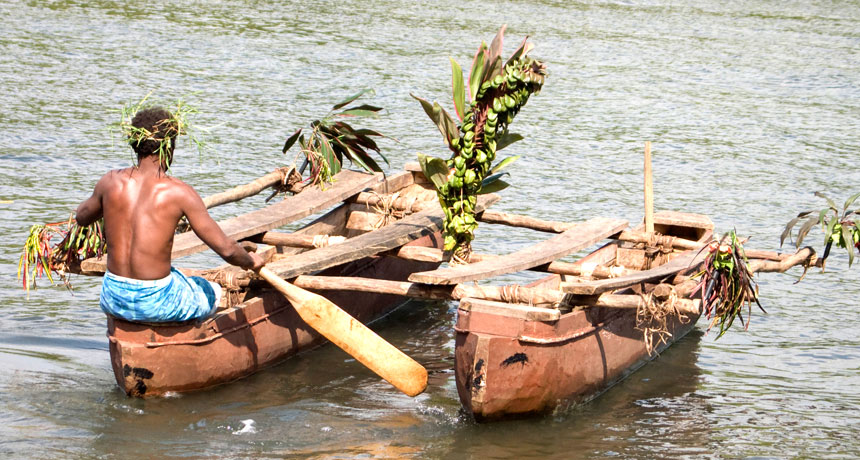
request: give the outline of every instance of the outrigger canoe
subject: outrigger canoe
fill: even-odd
[[[407,171],[388,178],[345,170],[338,174],[329,188],[310,187],[273,205],[218,223],[231,238],[273,245],[262,253],[270,270],[287,280],[305,274],[392,280],[404,280],[412,272],[436,268],[440,263],[398,257],[397,253],[404,247],[440,248],[443,214],[431,185],[420,174]],[[107,331],[112,366],[118,385],[130,396],[145,397],[203,389],[239,379],[276,364],[297,353],[325,343],[324,338],[305,323],[281,294],[235,267],[226,265],[211,271],[183,270],[187,273],[201,275],[220,283],[228,290],[223,307],[213,317],[198,323],[159,324],[132,322],[108,316]],[[358,293],[330,289],[323,295],[362,323],[369,323],[389,313],[406,301],[409,297],[380,293]],[[204,251],[207,247],[192,233],[182,233],[174,239],[173,258]],[[293,233],[274,233],[274,229],[335,206],[337,207]],[[104,260],[92,259],[82,262],[81,273],[98,274],[104,272]],[[498,196],[486,196],[479,203],[480,209],[496,200]],[[325,245],[337,237],[347,238],[342,243]],[[382,197],[398,202],[398,211]]]
[[[493,258],[468,265],[415,274],[410,277],[412,281],[436,284],[462,283],[487,277],[492,274],[528,269],[566,273],[550,275],[523,288],[534,290],[532,294],[519,294],[519,299],[498,301],[467,297],[460,299],[455,328],[455,373],[457,390],[463,407],[479,421],[518,417],[546,413],[593,398],[635,370],[692,329],[700,315],[699,302],[676,296],[677,314],[668,315],[664,330],[647,337],[637,319],[637,304],[647,301],[661,281],[665,289],[677,274],[694,271],[702,261],[697,249],[679,250],[672,246],[676,238],[688,248],[697,248],[712,238],[713,223],[705,216],[664,211],[655,216],[655,235],[651,236],[652,244],[613,240],[574,263],[554,262],[560,253],[568,253],[606,237],[622,238],[626,222],[609,219],[596,219],[565,229],[556,237],[500,259]],[[562,292],[566,294],[557,305],[539,306],[526,302],[534,292]],[[583,244],[575,246],[565,243],[564,235]],[[628,233],[642,235],[640,228]]]

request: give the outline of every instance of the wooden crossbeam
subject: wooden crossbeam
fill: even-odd
[[[435,207],[403,218],[377,230],[356,236],[340,244],[311,250],[268,264],[269,269],[285,279],[292,278],[381,253],[404,245],[416,239],[440,231],[442,227],[444,215],[441,207]],[[500,199],[497,194],[487,194],[479,197],[476,208],[479,212]]]
[[[585,281],[565,282],[561,283],[561,288],[564,292],[581,295],[595,295],[620,289],[642,283],[661,279],[698,265],[704,260],[706,252],[688,251],[669,262],[653,269],[638,272],[625,276],[593,281]]]
[[[629,224],[624,220],[600,217],[592,219],[574,227],[554,237],[514,253],[501,257],[466,265],[462,265],[424,272],[414,273],[409,277],[410,281],[428,284],[454,284],[488,278],[494,276],[526,270],[541,265],[548,264],[555,260],[588,247],[623,230]]]

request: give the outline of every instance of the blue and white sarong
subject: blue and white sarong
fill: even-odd
[[[178,322],[206,318],[216,310],[222,293],[220,285],[196,276],[187,277],[173,267],[167,277],[156,280],[139,280],[123,277],[106,272],[103,281],[100,297],[100,307],[106,313],[112,316],[131,321],[150,322]]]

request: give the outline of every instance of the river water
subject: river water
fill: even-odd
[[[799,211],[827,206],[813,191],[825,191],[839,203],[860,188],[860,3],[853,1],[604,2],[526,1],[440,1],[150,2],[8,0],[0,4],[0,130],[0,458],[663,458],[667,457],[846,458],[860,456],[860,363],[858,266],[848,269],[848,255],[836,250],[825,273],[812,271],[797,285],[800,270],[757,277],[767,315],[756,314],[748,332],[733,331],[716,342],[702,319],[696,330],[652,362],[591,403],[543,418],[479,425],[461,413],[452,374],[454,304],[413,302],[374,326],[378,332],[431,369],[430,388],[415,400],[399,394],[333,346],[323,347],[247,379],[208,391],[157,400],[128,399],[115,385],[109,363],[104,318],[97,305],[99,279],[74,278],[75,292],[45,285],[26,296],[15,276],[19,252],[31,223],[62,220],[89,192],[103,171],[129,165],[132,153],[108,129],[123,104],[152,92],[163,100],[184,97],[201,111],[196,124],[215,127],[208,139],[212,152],[201,157],[182,143],[173,172],[205,196],[245,182],[292,160],[279,152],[285,135],[325,113],[330,105],[365,86],[377,90],[372,102],[388,110],[368,125],[400,141],[382,141],[393,172],[422,152],[445,156],[440,136],[409,93],[440,101],[451,110],[449,56],[467,68],[480,40],[490,41],[501,24],[508,24],[506,55],[528,34],[551,72],[542,94],[531,99],[511,127],[527,138],[504,152],[521,155],[498,209],[554,220],[577,221],[600,215],[641,221],[641,154],[645,140],[653,142],[656,207],[708,214],[721,232],[736,228],[757,249],[777,250],[782,226]],[[477,251],[509,253],[547,236],[484,225],[478,232]],[[221,219],[259,207],[262,197],[212,211]],[[183,265],[205,267],[219,262],[213,254],[201,254]],[[821,233],[815,229],[808,240],[820,249]],[[535,275],[511,275],[503,281],[526,281]]]

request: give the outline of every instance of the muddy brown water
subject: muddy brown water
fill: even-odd
[[[551,72],[543,92],[529,101],[512,126],[527,138],[502,153],[521,155],[498,209],[554,220],[576,221],[599,215],[642,220],[641,152],[645,139],[653,142],[656,207],[710,214],[720,232],[736,228],[757,249],[776,249],[782,226],[799,211],[825,206],[812,192],[825,191],[839,202],[860,189],[860,4],[856,2],[749,2],[349,1],[140,3],[12,0],[0,4],[0,82],[0,305],[0,458],[664,458],[668,457],[849,458],[860,455],[860,341],[855,330],[860,316],[859,267],[847,268],[847,254],[835,252],[826,273],[813,272],[795,286],[799,272],[758,277],[766,315],[755,314],[749,332],[733,332],[716,342],[703,319],[692,334],[593,402],[542,418],[478,425],[461,413],[452,374],[454,304],[414,302],[374,326],[383,336],[424,364],[432,372],[427,392],[414,399],[403,396],[334,347],[323,347],[244,380],[203,392],[146,401],[126,398],[113,383],[103,317],[97,305],[99,280],[77,277],[74,295],[59,287],[42,287],[26,298],[15,276],[20,248],[30,224],[64,219],[106,169],[128,166],[132,154],[107,129],[123,103],[155,90],[163,99],[184,96],[201,111],[198,124],[216,127],[209,141],[214,153],[201,157],[181,144],[174,173],[208,195],[248,181],[292,159],[279,153],[285,136],[359,88],[372,87],[386,112],[369,125],[400,141],[382,141],[393,172],[422,152],[444,156],[440,137],[409,92],[450,105],[450,55],[466,67],[481,40],[490,40],[500,24],[508,23],[507,53],[528,33]],[[490,253],[513,252],[545,236],[485,225],[478,230],[477,250]],[[214,210],[219,219],[261,206],[262,197]],[[219,262],[210,253],[184,261],[186,266],[207,267]],[[499,281],[525,282],[535,276],[519,273]],[[813,230],[809,241],[820,248],[821,231]]]

